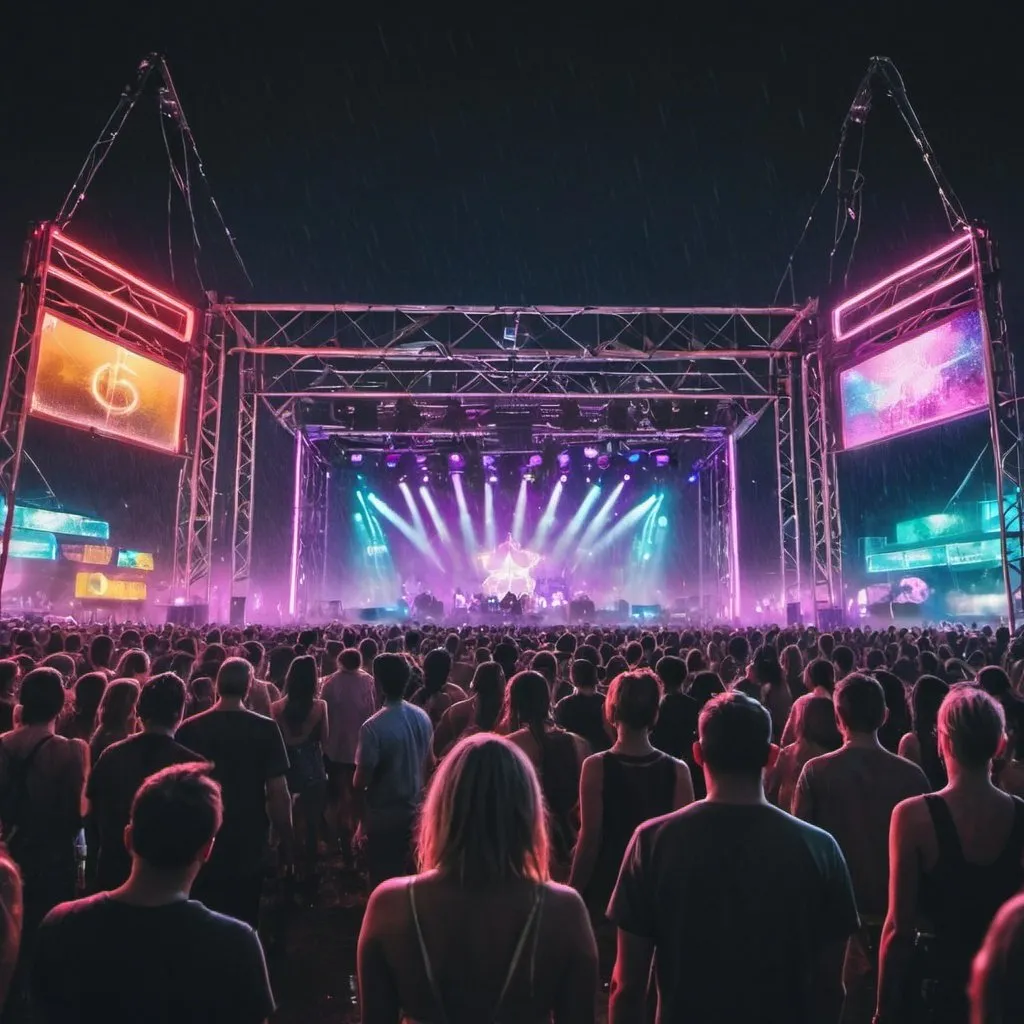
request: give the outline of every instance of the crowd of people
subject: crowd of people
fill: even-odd
[[[1024,640],[1002,629],[610,628],[331,626],[314,629],[36,626],[8,622],[0,650],[0,997],[4,1021],[266,1021],[276,1012],[260,929],[271,878],[286,877],[295,884],[273,888],[315,903],[328,859],[365,878],[367,901],[358,943],[358,994],[363,1022],[595,1021],[605,997],[611,1022],[1008,1024],[1024,1015],[1024,695]]]

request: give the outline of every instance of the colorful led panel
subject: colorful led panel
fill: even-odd
[[[117,556],[117,568],[123,568],[150,571],[154,571],[154,557],[152,553],[124,549],[120,549]]]
[[[114,551],[112,547],[104,545],[61,543],[60,548],[60,554],[65,560],[84,564],[105,566],[110,564],[113,558]]]
[[[839,379],[843,446],[849,450],[960,417],[985,407],[988,401],[981,313],[976,309],[968,309],[911,339],[889,347],[840,372]]]
[[[56,538],[53,534],[32,530],[25,530],[16,528],[12,530],[10,556],[14,558],[19,558],[56,561],[58,547]],[[2,538],[0,538],[0,549],[2,549]]]
[[[15,504],[14,527],[22,529],[47,531],[59,534],[103,540],[109,540],[109,523],[76,514],[22,506]],[[0,522],[6,515],[6,503],[0,498]]]
[[[31,414],[166,452],[177,453],[180,448],[185,390],[185,374],[45,312],[35,358],[29,409]]]
[[[145,582],[129,580],[111,579],[102,573],[78,572],[75,579],[75,597],[85,600],[126,601],[145,601],[147,594],[147,586]]]

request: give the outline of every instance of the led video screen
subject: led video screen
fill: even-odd
[[[166,452],[179,452],[185,388],[185,374],[45,312],[37,348],[30,400],[31,414]]]
[[[154,571],[154,557],[152,553],[125,549],[120,549],[117,556],[117,567],[122,568],[149,571]]]
[[[14,511],[14,528],[45,531],[54,533],[103,540],[109,540],[109,523],[105,521],[65,512],[28,507],[16,504]],[[0,521],[6,516],[6,502],[0,497]]]
[[[111,579],[102,573],[78,572],[75,579],[75,597],[79,599],[113,601],[145,601],[147,594],[147,586],[145,582],[127,580]]]
[[[105,545],[81,544],[61,544],[60,549],[61,556],[66,560],[79,563],[105,566],[109,565],[113,557],[113,548]]]
[[[14,528],[12,532],[10,554],[12,558],[19,558],[55,561],[57,557],[57,539],[53,534],[32,530],[25,530]],[[0,550],[2,550],[2,539],[0,539]]]
[[[841,371],[839,377],[843,448],[856,448],[954,419],[984,408],[988,402],[981,314],[977,309],[969,309],[907,341],[902,342]]]

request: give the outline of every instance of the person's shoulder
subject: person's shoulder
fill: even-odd
[[[256,932],[249,924],[230,916],[212,910],[199,900],[190,899],[184,904],[194,927],[216,937],[217,942],[238,942],[251,943],[256,936]]]
[[[582,919],[580,914],[589,922],[584,902],[579,892],[571,886],[548,880],[541,885],[542,895],[544,903],[545,915],[550,914],[563,924],[570,922],[576,919]]]
[[[432,729],[432,724],[429,714],[421,707],[406,700],[403,706],[403,713],[415,720],[421,725],[426,724],[428,728]]]
[[[40,934],[50,934],[63,929],[76,927],[107,912],[110,902],[109,892],[102,892],[79,899],[58,904],[46,914],[40,927]]]

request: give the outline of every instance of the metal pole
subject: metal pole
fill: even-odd
[[[789,458],[792,475],[792,490],[794,513],[794,537],[795,561],[796,601],[802,604],[802,568],[799,491],[796,474],[795,427],[794,407],[795,403],[794,392],[796,381],[792,362],[787,365],[788,396],[790,424],[789,435]]]
[[[216,538],[215,526],[216,486],[219,458],[219,447],[223,390],[226,361],[226,341],[225,336],[226,326],[224,318],[220,318],[218,331],[217,356],[216,404],[209,476],[210,491],[207,530],[207,575],[205,596],[207,605],[211,605],[214,562],[214,549]]]
[[[738,510],[737,461],[737,446],[734,434],[730,434],[727,443],[727,475],[729,528],[728,541],[729,589],[729,606],[732,619],[737,622],[741,617],[741,592]]]
[[[698,590],[700,623],[704,623],[705,608],[704,577],[705,549],[707,541],[704,515],[702,471],[698,470],[697,478],[698,530],[699,535],[698,554]]]
[[[293,509],[292,540],[289,585],[289,616],[294,619],[297,613],[298,579],[300,568],[300,537],[302,513],[303,479],[303,436],[301,431],[295,431]]]

